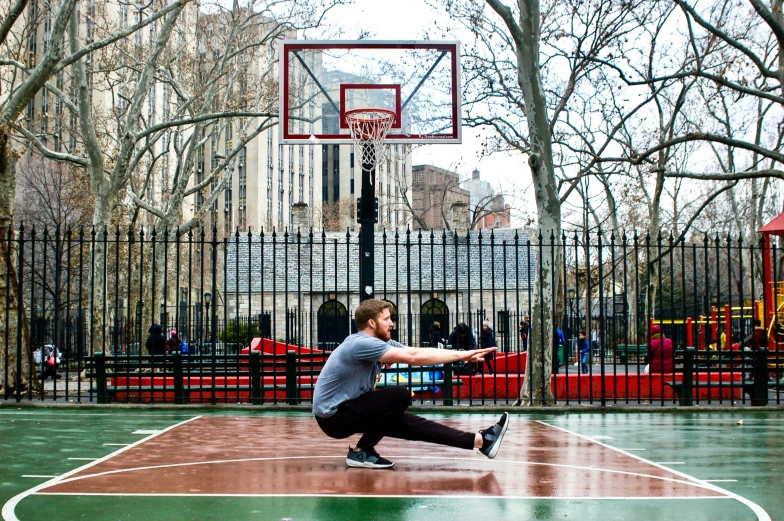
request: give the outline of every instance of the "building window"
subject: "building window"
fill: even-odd
[[[196,181],[199,185],[204,179],[204,146],[200,146],[198,150],[197,154],[197,158]],[[203,194],[200,189],[197,193],[197,206],[201,206],[204,200]]]
[[[246,172],[246,147],[243,147],[239,154],[238,169],[238,188],[239,192],[238,197],[238,225],[243,232],[247,224],[246,221],[246,191],[247,187]]]

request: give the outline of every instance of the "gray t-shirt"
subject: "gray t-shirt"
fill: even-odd
[[[334,350],[328,359],[319,375],[315,386],[313,398],[313,413],[317,416],[325,418],[334,415],[339,405],[345,401],[354,399],[373,390],[380,367],[379,359],[392,347],[405,347],[401,344],[392,340],[387,342],[360,332],[348,336],[340,346]]]

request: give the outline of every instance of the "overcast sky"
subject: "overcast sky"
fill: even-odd
[[[339,27],[344,29],[339,39],[356,39],[362,30],[372,33],[369,39],[388,40],[422,40],[426,30],[430,30],[431,39],[463,40],[459,34],[440,35],[431,33],[435,23],[441,21],[443,25],[449,19],[444,12],[427,5],[424,0],[354,0],[353,4],[338,6],[327,15],[324,30],[334,33]],[[468,179],[474,169],[480,169],[482,179],[489,181],[495,188],[515,186],[517,192],[526,191],[521,200],[509,201],[517,210],[513,212],[513,226],[520,226],[523,222],[520,211],[536,214],[530,187],[530,179],[525,156],[498,154],[488,157],[479,157],[482,141],[480,131],[464,126],[462,144],[438,144],[418,147],[412,154],[412,164],[430,164],[455,171],[463,178]],[[308,36],[315,39],[319,34],[313,33]]]

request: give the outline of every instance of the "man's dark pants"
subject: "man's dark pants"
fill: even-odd
[[[415,441],[421,441],[472,450],[474,446],[475,433],[464,432],[415,415],[406,411],[412,401],[409,389],[404,386],[392,386],[366,393],[353,400],[349,400],[340,404],[336,413],[328,418],[315,417],[324,434],[336,439],[343,439],[358,433],[363,434],[356,446],[360,449],[365,450],[372,449],[385,436]]]

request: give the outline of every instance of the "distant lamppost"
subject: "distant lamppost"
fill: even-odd
[[[137,338],[140,346],[142,341],[142,333],[143,329],[142,322],[142,307],[143,305],[141,301],[137,301],[136,306],[136,321],[138,334]]]
[[[567,354],[566,358],[570,360],[571,354],[571,345],[572,339],[576,337],[575,331],[574,314],[574,302],[576,294],[576,290],[573,288],[567,288],[567,297],[569,304],[569,332],[570,342],[569,351]]]
[[[160,305],[160,321],[162,328],[167,329],[167,323],[166,325],[167,320],[166,313],[166,305],[165,300],[161,300]]]
[[[210,316],[211,318],[210,312],[211,296],[212,296],[210,292],[204,292],[204,299],[206,307],[206,332],[207,340],[210,346],[212,345],[211,335],[210,328]]]
[[[36,320],[34,324],[33,338],[36,344],[42,346],[44,343],[45,328],[44,319],[44,310],[41,306],[36,311]]]

